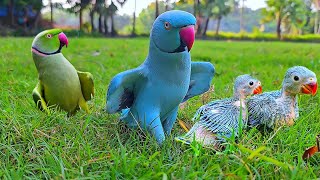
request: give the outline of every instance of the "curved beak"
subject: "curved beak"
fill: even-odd
[[[193,45],[195,38],[195,36],[194,25],[191,25],[184,27],[180,29],[180,33],[179,31],[181,41],[187,46],[188,50],[189,51],[190,51]]]
[[[258,86],[255,90],[254,88],[253,94],[261,94],[262,92],[262,86]]]
[[[314,96],[317,92],[318,84],[315,82],[311,83],[303,85],[302,84],[301,91],[302,93],[307,94],[312,94]]]
[[[62,46],[66,45],[67,48],[68,44],[68,39],[66,35],[62,32],[60,33],[59,33],[58,37],[60,42]]]

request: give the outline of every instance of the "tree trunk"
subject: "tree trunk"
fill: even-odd
[[[23,26],[24,24],[24,34],[27,35],[29,31],[28,30],[29,20],[27,11],[28,11],[27,7],[24,7],[23,9],[24,13],[23,17],[24,21]]]
[[[136,26],[136,0],[135,1],[134,11],[133,14],[133,18],[132,31],[131,36],[136,36],[136,28],[135,30]]]
[[[100,33],[104,32],[102,30],[102,13],[99,13],[99,17],[98,22],[99,33]]]
[[[114,14],[112,14],[111,17],[111,36],[116,36],[116,31],[114,25]]]
[[[222,17],[220,15],[217,19],[217,23],[215,35],[218,35],[219,33],[220,25]]]
[[[277,36],[278,39],[281,39],[281,17],[280,12],[277,17],[277,24],[276,28]]]
[[[319,15],[319,10],[316,10],[315,19],[314,30],[314,34],[317,34],[318,33],[318,29]]]
[[[155,3],[155,20],[159,15],[159,4],[158,0],[156,0]]]
[[[210,18],[211,17],[207,17],[205,24],[205,25],[202,36],[204,36],[205,38],[207,30]]]
[[[109,33],[108,28],[108,17],[105,13],[104,18],[104,33],[107,37]]]
[[[41,10],[38,10],[35,17],[33,24],[32,28],[33,26],[33,29],[37,30],[39,26],[39,21],[41,18]]]
[[[196,18],[197,14],[197,0],[194,0],[193,13],[193,14]]]
[[[53,5],[52,0],[49,1],[50,7],[50,19],[51,27],[53,27]]]
[[[240,10],[240,32],[244,31],[243,19],[244,7],[244,0],[242,0],[242,6]]]
[[[200,0],[197,0],[197,5],[198,15],[201,16],[201,12],[200,3],[201,3]]]
[[[14,19],[14,0],[10,0],[9,3],[9,15],[10,25],[14,26],[13,25],[15,24]]]
[[[93,8],[90,12],[89,16],[90,14],[91,31],[92,32],[96,31],[95,30],[94,23],[94,11]]]
[[[202,16],[200,6],[200,0],[197,0],[197,5],[196,9],[197,11],[196,15],[197,13],[196,19],[197,17],[197,33],[195,34],[200,35],[201,35],[202,29],[202,19],[201,21]]]
[[[82,28],[82,23],[83,25],[82,16],[82,7],[80,7],[79,14],[79,29],[81,32]]]
[[[165,7],[165,11],[168,11],[169,10],[169,6],[170,0],[166,0],[165,3],[166,1]]]

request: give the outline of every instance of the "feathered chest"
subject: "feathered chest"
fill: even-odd
[[[296,107],[295,100],[290,98],[285,98],[281,97],[277,99],[276,98],[277,107],[277,111],[279,115],[278,120],[279,125],[293,125],[294,123],[294,119],[296,119],[296,114],[295,109]]]

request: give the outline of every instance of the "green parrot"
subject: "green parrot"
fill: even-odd
[[[39,77],[39,81],[32,94],[33,95],[33,99],[39,109],[49,113],[48,107],[55,107],[67,111],[69,116],[75,114],[79,107],[89,113],[89,109],[86,101],[90,100],[94,95],[94,85],[92,73],[77,71],[71,63],[65,58],[61,52],[63,46],[68,46],[68,40],[65,34],[59,29],[52,29],[50,30],[46,30],[40,33],[34,38],[31,49],[34,62],[38,72]]]

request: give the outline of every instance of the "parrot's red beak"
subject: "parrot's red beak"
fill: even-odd
[[[254,88],[253,94],[261,94],[262,92],[262,86],[257,87],[255,90]]]
[[[191,25],[181,28],[179,34],[180,34],[180,38],[185,45],[187,46],[188,50],[189,51],[190,51],[193,45],[195,38],[195,36],[194,25]]]
[[[68,39],[66,35],[62,32],[60,33],[59,33],[58,37],[60,42],[62,45],[62,46],[66,45],[67,48],[68,44]]]
[[[305,94],[310,94],[315,95],[317,92],[318,84],[315,82],[307,84],[306,84],[301,87],[301,92]]]

